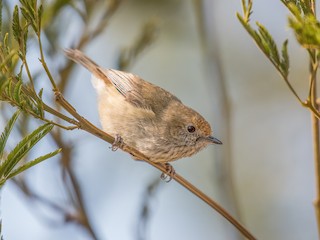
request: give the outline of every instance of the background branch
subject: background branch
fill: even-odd
[[[317,100],[318,96],[317,89],[317,73],[319,66],[319,57],[320,41],[319,36],[320,25],[316,15],[316,0],[304,1],[300,1],[280,0],[284,5],[293,14],[288,18],[289,26],[293,31],[298,42],[306,51],[309,55],[309,92],[305,102],[301,99],[289,79],[289,58],[287,50],[288,40],[284,41],[281,53],[281,57],[278,51],[277,46],[272,36],[264,26],[257,22],[258,30],[254,30],[250,24],[250,16],[252,12],[252,1],[248,0],[242,0],[243,12],[243,17],[238,13],[237,15],[240,22],[264,54],[271,62],[277,71],[278,71],[292,93],[302,105],[310,110],[311,114],[313,142],[313,149],[315,173],[316,184],[316,198],[314,201],[318,232],[318,236],[320,236],[320,153],[319,124],[320,114]]]
[[[219,192],[220,198],[229,211],[239,219],[241,220],[238,199],[236,193],[234,182],[232,158],[232,140],[231,113],[228,95],[226,85],[226,80],[223,67],[219,49],[219,40],[216,28],[217,19],[214,13],[215,5],[215,1],[209,0],[195,0],[194,3],[202,49],[204,70],[207,82],[206,83],[212,97],[211,104],[215,113],[213,121],[216,127],[215,134],[224,140],[224,148],[214,152],[214,158],[215,162],[214,169],[216,180],[219,184]],[[241,239],[241,236],[237,233],[239,232],[231,231],[226,227],[226,231],[230,238]]]
[[[30,106],[27,109],[21,102],[14,99],[5,99],[6,101],[23,109],[30,115],[44,121],[51,122],[60,128],[55,129],[51,134],[54,143],[59,146],[63,146],[63,151],[61,155],[61,164],[65,189],[77,213],[70,215],[70,219],[80,224],[90,235],[91,239],[99,239],[87,214],[87,209],[82,188],[76,175],[73,171],[73,160],[71,153],[73,149],[73,145],[63,138],[62,128],[69,129],[80,128],[110,143],[114,142],[113,138],[96,127],[87,120],[77,113],[76,109],[63,97],[73,65],[69,62],[58,71],[51,73],[50,68],[54,69],[53,64],[51,65],[49,61],[53,61],[57,58],[59,54],[51,55],[47,53],[55,47],[53,41],[45,44],[42,43],[45,34],[51,34],[49,30],[45,30],[40,27],[44,19],[49,28],[51,20],[53,21],[53,16],[58,13],[56,8],[53,12],[52,18],[41,19],[43,9],[41,7],[37,8],[37,1],[33,1],[21,0],[23,16],[15,18],[17,24],[16,32],[16,40],[25,44],[19,44],[19,53],[15,57],[19,57],[22,62],[21,70],[17,78],[15,71],[19,66],[16,59],[13,59],[17,65],[13,68],[5,59],[4,64],[6,69],[3,73],[9,80],[10,84],[4,89],[19,89],[13,92],[20,92]],[[40,61],[46,74],[50,81],[55,94],[56,102],[51,102],[46,99],[42,99],[42,89],[35,91],[43,83],[44,75],[36,78],[29,69],[24,48],[27,44],[23,39],[28,35],[20,28],[26,21],[29,25],[23,26],[27,29],[33,29],[36,34],[35,38],[38,38],[38,45],[40,52]],[[174,178],[174,179],[221,214],[249,239],[256,239],[244,227],[227,212],[214,201],[178,174]],[[79,42],[76,46],[81,49],[87,45],[92,39],[101,34],[107,25],[110,18],[118,7],[119,1],[113,1],[113,5],[102,13],[102,17],[98,23],[96,28],[86,28]],[[122,67],[125,68],[131,65],[144,48],[152,42],[154,38],[154,26],[143,31],[140,38],[132,45],[131,51],[127,51],[129,57],[123,57]],[[84,20],[87,27],[94,16],[93,4],[88,1],[84,1],[85,11],[79,14]],[[136,150],[124,145],[123,150],[131,154],[144,160],[161,171],[166,172],[165,167],[160,164],[156,164],[150,161],[144,156]],[[30,83],[24,83],[19,85],[24,77],[22,71],[23,67],[27,72]],[[46,202],[50,207],[55,204],[42,198],[42,202]],[[63,114],[60,107],[61,106],[70,114]],[[29,12],[24,12],[31,7],[36,7]],[[71,126],[64,127],[65,122],[70,123]],[[49,113],[53,119],[48,118],[47,113]],[[31,196],[25,191],[27,197]],[[59,82],[54,80],[59,78]],[[75,12],[79,12],[78,8]],[[48,35],[47,38],[52,39]]]
[[[206,203],[212,208],[222,215],[227,220],[239,230],[243,235],[249,239],[255,239],[255,237],[241,224],[234,218],[223,208],[217,203],[193,185],[177,173],[171,177],[172,178],[199,198]],[[61,93],[55,91],[56,97],[56,101],[69,113],[79,121],[81,129],[100,138],[108,143],[113,144],[115,140],[112,136],[108,134],[97,128],[87,120],[77,113],[75,109],[65,100]],[[163,164],[151,162],[148,157],[144,155],[137,150],[123,143],[121,147],[122,150],[132,155],[136,158],[144,161],[155,167],[166,175],[167,169]]]

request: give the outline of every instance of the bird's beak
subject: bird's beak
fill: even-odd
[[[216,138],[212,136],[210,136],[206,138],[209,142],[216,144],[222,144],[222,142]]]

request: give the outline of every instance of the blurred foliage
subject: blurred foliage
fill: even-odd
[[[280,55],[277,45],[272,36],[264,25],[258,22],[256,22],[258,29],[254,29],[250,22],[250,18],[252,14],[252,8],[253,4],[252,0],[242,0],[243,14],[237,13],[237,17],[242,25],[253,39],[257,45],[274,66],[279,73],[280,73],[290,90],[301,104],[303,106],[307,108],[314,113],[317,118],[320,118],[320,113],[313,99],[314,78],[311,78],[309,85],[309,93],[305,101],[299,96],[295,89],[291,84],[289,78],[289,58],[287,46],[288,46],[288,40],[285,40],[282,45]],[[315,15],[314,6],[313,1],[281,0],[281,1],[293,15],[288,18],[289,25],[294,32],[297,40],[301,45],[301,46],[307,50],[310,56],[311,63],[313,66],[311,71],[317,71],[317,67],[319,58],[319,54],[318,50],[320,45],[320,24]],[[312,77],[314,73],[310,72]]]
[[[319,49],[320,45],[320,24],[316,17],[313,13],[311,9],[308,1],[303,2],[304,4],[301,3],[298,5],[291,2],[285,3],[289,1],[284,1],[284,2],[293,15],[289,17],[289,26],[294,30],[296,38],[303,47],[307,49]]]
[[[156,37],[157,31],[157,27],[158,25],[156,20],[154,18],[154,20],[147,22],[142,28],[142,30],[135,42],[134,42],[132,46],[123,49],[120,54],[118,60],[118,69],[125,70],[126,70],[135,62],[138,57],[146,48],[148,46],[154,42]]]
[[[0,113],[5,120],[6,110],[12,111],[13,107],[18,109],[11,118],[7,120],[7,124],[1,136],[0,147],[1,164],[0,169],[0,185],[4,185],[5,181],[19,174],[20,177],[13,181],[28,198],[39,200],[44,206],[55,209],[69,222],[74,222],[86,230],[92,239],[98,239],[90,221],[87,216],[82,189],[74,172],[72,165],[74,158],[72,154],[73,144],[64,139],[62,130],[71,130],[81,128],[87,123],[83,117],[79,116],[80,121],[67,114],[63,113],[57,99],[63,99],[66,106],[76,114],[75,110],[62,96],[69,83],[71,73],[74,65],[73,61],[67,61],[65,65],[55,68],[50,65],[57,59],[61,59],[61,45],[65,45],[65,38],[67,29],[73,21],[65,21],[66,16],[82,21],[76,30],[77,34],[73,39],[73,48],[82,49],[105,30],[113,16],[121,5],[122,0],[54,0],[50,1],[32,0],[16,0],[16,4],[0,1],[1,10],[0,15],[0,102],[9,104],[1,104]],[[27,183],[21,173],[39,163],[58,154],[60,159],[65,191],[68,199],[72,206],[67,208],[61,203],[54,202],[33,192],[31,184]],[[118,59],[119,66],[123,68],[129,68],[137,58],[155,39],[157,24],[154,20],[146,22],[136,40],[131,46],[124,48]],[[32,160],[28,160],[28,154],[41,139],[49,135],[58,149]],[[22,137],[21,141],[10,151],[5,148],[7,140],[15,128]],[[33,62],[29,55],[37,55],[39,62]],[[53,89],[50,96],[43,94],[49,90]],[[41,66],[38,71],[33,70],[35,65]],[[38,126],[35,131],[29,128],[34,125]],[[16,121],[20,114],[22,121]],[[40,89],[39,84],[46,87]]]
[[[44,137],[52,130],[53,126],[52,124],[45,124],[39,127],[31,133],[23,138],[13,149],[10,153],[4,155],[4,149],[9,136],[19,115],[20,111],[17,111],[11,118],[8,122],[3,132],[0,137],[0,157],[1,161],[0,170],[0,187],[9,179],[15,176],[41,162],[58,154],[62,149],[57,149],[56,151],[46,154],[28,162],[23,164],[16,168],[15,168],[24,158],[27,154],[36,144],[39,141]]]
[[[44,111],[42,101],[42,88],[37,95],[33,87],[32,77],[31,79],[31,85],[24,84],[22,78],[22,73],[24,68],[29,71],[26,61],[28,30],[30,25],[35,31],[40,32],[40,22],[42,11],[42,7],[37,8],[36,1],[31,1],[21,0],[21,7],[15,6],[12,18],[12,33],[16,43],[7,40],[11,38],[10,33],[1,31],[0,54],[1,63],[0,80],[0,100],[5,101],[27,113],[37,118],[44,119]],[[6,157],[4,157],[4,149],[8,138],[15,123],[20,111],[17,111],[8,122],[1,136],[0,147],[1,166],[0,167],[0,186],[8,179],[24,171],[40,162],[53,156],[60,152],[60,149],[40,157],[20,166],[19,168],[15,168],[18,164],[34,146],[37,142],[49,133],[53,127],[52,123],[48,123],[39,127],[30,134],[26,135]],[[17,74],[14,72],[17,67],[19,70]],[[2,25],[2,13],[0,21]],[[23,16],[20,16],[20,10]],[[1,5],[2,8],[2,0]]]
[[[317,74],[319,66],[319,60],[320,56],[319,52],[320,46],[320,23],[317,19],[316,14],[316,5],[315,0],[281,0],[281,1],[291,14],[288,18],[288,24],[294,33],[297,40],[301,47],[305,49],[309,56],[309,87],[308,85],[309,91],[305,101],[297,93],[289,78],[289,59],[287,47],[289,40],[285,40],[282,46],[281,56],[280,58],[276,43],[268,30],[260,23],[256,22],[258,30],[255,30],[250,23],[250,17],[252,14],[252,0],[242,0],[243,14],[237,13],[237,16],[240,22],[247,31],[257,45],[271,62],[282,77],[291,91],[303,107],[308,108],[311,112],[313,139],[313,147],[315,171],[316,189],[316,198],[314,202],[315,209],[317,220],[318,233],[320,234],[320,138],[319,133],[320,129],[319,122],[320,116],[317,84]]]

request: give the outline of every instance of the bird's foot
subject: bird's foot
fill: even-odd
[[[121,148],[123,144],[123,140],[119,134],[116,134],[115,139],[111,147],[111,150],[114,151],[118,150],[118,148]]]
[[[169,182],[171,181],[175,174],[175,171],[171,164],[167,163],[163,164],[166,169],[166,172],[161,174],[160,178],[162,178],[160,179],[168,183]]]

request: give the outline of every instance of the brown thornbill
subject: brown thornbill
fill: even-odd
[[[101,123],[104,131],[116,138],[120,136],[124,143],[136,149],[148,157],[151,161],[156,162],[165,163],[193,155],[210,144],[223,144],[219,140],[213,137],[211,128],[208,122],[198,113],[189,107],[185,106],[179,99],[167,91],[142,79],[138,76],[129,73],[111,69],[105,69],[99,66],[80,51],[78,50],[68,49],[64,51],[68,57],[74,61],[81,64],[92,73],[92,83],[98,94],[98,105]]]

